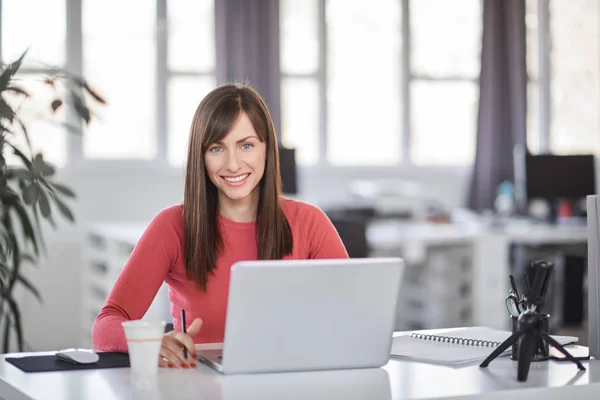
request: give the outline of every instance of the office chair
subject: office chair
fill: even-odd
[[[333,216],[329,218],[337,231],[351,259],[352,258],[363,258],[368,257],[369,252],[366,235],[366,221],[355,218],[337,218]]]

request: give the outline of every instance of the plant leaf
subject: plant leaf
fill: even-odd
[[[21,320],[21,316],[20,311],[18,305],[15,300],[11,296],[7,296],[6,299],[8,302],[14,321],[14,327],[17,337],[18,350],[23,352],[23,338]]]
[[[7,145],[13,149],[14,154],[18,156],[29,170],[33,170],[33,166],[31,161],[16,147],[12,144],[8,142],[6,142]]]
[[[36,184],[38,188],[39,192],[39,199],[38,197],[40,210],[44,218],[49,219],[51,215],[51,210],[49,202],[48,197],[44,190]]]
[[[39,302],[42,302],[42,298],[39,292],[35,287],[30,281],[20,274],[17,277],[17,281],[24,285],[36,298]]]
[[[55,190],[68,197],[74,198],[77,196],[76,195],[71,189],[64,185],[55,182],[51,182],[50,184]]]
[[[26,127],[23,121],[18,117],[16,117],[16,119],[20,126],[24,135],[30,154],[32,151],[32,147],[30,138]]]
[[[62,100],[58,99],[54,99],[56,100],[52,101],[51,106],[51,107],[54,112],[58,111],[56,110],[61,107],[63,103]]]
[[[78,116],[84,120],[88,125],[91,120],[91,115],[90,111],[86,105],[85,101],[81,95],[75,90],[71,90],[71,96],[75,110]]]
[[[11,107],[5,102],[3,98],[0,97],[0,118],[4,118],[11,122],[12,122],[15,116],[15,114]]]
[[[5,70],[0,75],[0,92],[5,90],[8,86],[10,81],[14,74],[18,71],[25,56],[28,51],[28,48],[17,60],[7,66]]]
[[[43,177],[53,175],[55,171],[53,167],[49,164],[45,162],[41,153],[38,153],[34,158],[33,163],[33,167],[35,176],[39,178],[39,177]]]
[[[22,193],[23,195],[23,201],[28,205],[34,204],[38,200],[40,191],[38,184],[34,182],[24,188]]]
[[[29,215],[27,211],[21,202],[17,198],[17,202],[11,205],[19,218],[20,223],[22,227],[23,233],[24,238],[32,243],[35,256],[39,255],[39,244],[42,244],[43,244],[43,237],[39,237],[39,243],[38,242],[38,236],[30,219]]]
[[[24,254],[26,253],[22,254],[21,255],[21,260],[30,262],[31,263],[34,265],[37,265],[37,261],[36,261],[35,257],[29,254]]]
[[[24,89],[20,87],[16,86],[10,86],[6,88],[7,91],[11,91],[24,96],[27,97],[31,97],[29,93]]]
[[[2,124],[0,124],[0,133],[4,132],[8,132],[9,133],[14,134],[14,132]]]
[[[9,346],[10,342],[10,332],[11,320],[8,314],[8,312],[5,316],[4,320],[5,324],[4,329],[3,353],[8,353],[10,350]]]
[[[72,222],[76,221],[73,214],[67,205],[59,198],[56,195],[52,197],[56,205],[63,216],[70,221]]]
[[[106,100],[102,97],[95,91],[89,86],[87,82],[84,82],[83,88],[97,101],[101,104],[105,105],[106,104]]]

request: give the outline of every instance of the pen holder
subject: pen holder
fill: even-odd
[[[539,338],[535,346],[535,350],[531,361],[537,362],[538,361],[545,361],[549,359],[549,345],[546,341],[541,338]],[[512,345],[511,354],[511,360],[518,360],[519,346],[521,339],[519,339],[516,343]],[[542,314],[542,331],[548,334],[549,332],[549,314]],[[512,333],[518,332],[518,317],[511,316],[511,321]]]

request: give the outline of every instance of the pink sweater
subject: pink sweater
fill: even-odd
[[[203,324],[200,332],[194,339],[195,343],[223,342],[231,265],[238,261],[257,259],[257,248],[255,236],[255,223],[238,223],[220,216],[219,220],[224,246],[224,253],[218,260],[214,275],[210,276],[205,293],[201,292],[194,283],[186,278],[183,256],[183,209],[180,204],[163,210],[153,219],[140,239],[111,291],[94,324],[92,333],[93,345],[96,350],[127,352],[127,346],[121,322],[143,318],[163,281],[167,283],[173,321],[176,330],[181,330],[180,309],[186,309],[186,321],[189,325],[196,318],[202,318]],[[281,205],[291,227],[294,240],[293,253],[285,259],[348,258],[346,250],[328,217],[317,207],[298,201],[282,198]]]

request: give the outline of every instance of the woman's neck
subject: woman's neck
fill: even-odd
[[[233,200],[223,195],[219,195],[219,213],[224,217],[235,222],[250,222],[255,221],[258,207],[258,191],[253,191],[249,196],[243,199]]]

